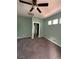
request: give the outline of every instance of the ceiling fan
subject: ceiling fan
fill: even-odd
[[[32,5],[32,9],[31,7],[30,12],[34,11],[33,10],[33,9],[37,9],[40,14],[41,12],[41,10],[37,7],[47,7],[48,5],[48,3],[41,3],[37,4],[37,0],[32,0],[32,3],[27,2],[22,0],[19,0],[19,2],[24,3],[30,5]]]

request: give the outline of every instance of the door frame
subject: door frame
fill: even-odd
[[[33,20],[32,25],[32,39],[34,39],[34,23],[38,23],[39,25],[39,36],[37,37],[40,37],[40,22],[34,22]]]

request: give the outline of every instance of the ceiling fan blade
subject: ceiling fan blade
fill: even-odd
[[[34,0],[32,1],[36,3],[37,1],[38,0]]]
[[[19,2],[31,5],[33,4],[25,1],[19,0]]]
[[[37,10],[39,11],[40,14],[41,12],[41,11],[37,6]]]
[[[30,12],[32,12],[34,8],[32,7],[30,10]]]
[[[34,5],[37,4],[37,0],[32,0],[32,2]]]
[[[48,3],[41,3],[37,5],[40,6],[42,7],[43,6],[48,6]]]

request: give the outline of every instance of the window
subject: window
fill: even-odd
[[[53,19],[55,20],[50,20],[48,21],[48,25],[54,25],[58,24],[58,19]]]
[[[53,22],[53,24],[58,24],[58,19],[54,19]]]
[[[48,21],[48,25],[52,25],[52,21],[50,21],[52,20]]]

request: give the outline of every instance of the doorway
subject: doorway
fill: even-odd
[[[39,23],[34,23],[34,38],[38,38],[39,36]]]
[[[33,22],[33,23],[32,27],[33,25],[32,30],[32,39],[34,39],[40,37],[40,23],[38,22]]]

